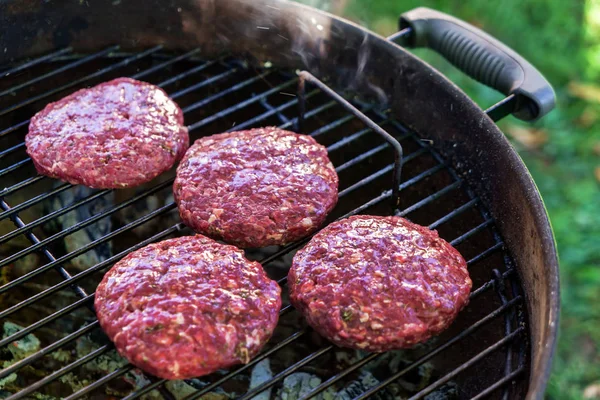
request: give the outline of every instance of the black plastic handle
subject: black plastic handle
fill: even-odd
[[[538,70],[513,50],[479,29],[463,21],[443,13],[425,7],[421,7],[400,15],[400,29],[411,28],[412,31],[403,45],[410,47],[428,47],[442,55],[459,69],[480,82],[497,90],[506,95],[514,94],[517,98],[516,107],[512,114],[523,120],[536,120],[551,111],[555,105],[555,94],[551,86]]]

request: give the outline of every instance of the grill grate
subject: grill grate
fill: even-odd
[[[198,58],[199,49],[182,54],[168,54],[159,46],[134,54],[119,53],[115,45],[93,54],[80,55],[67,48],[6,70],[0,78],[0,174],[4,189],[0,190],[0,322],[24,325],[0,339],[0,354],[4,363],[0,375],[0,394],[14,400],[42,394],[70,399],[108,395],[132,399],[153,396],[193,399],[223,390],[249,400],[270,387],[280,389],[285,378],[300,371],[311,371],[324,379],[299,396],[304,400],[354,381],[360,370],[384,361],[389,354],[357,354],[335,348],[316,337],[286,301],[281,312],[281,325],[263,352],[248,364],[207,378],[206,382],[190,380],[183,395],[162,379],[145,376],[126,363],[99,371],[90,368],[115,350],[104,338],[92,310],[93,291],[105,270],[131,251],[171,236],[191,233],[178,221],[170,193],[173,171],[134,191],[89,190],[52,208],[53,203],[79,188],[36,175],[22,142],[30,117],[46,104],[82,87],[120,76],[143,79],[161,86],[183,107],[192,141],[199,136],[269,124],[291,129],[299,126],[327,147],[340,178],[340,200],[331,219],[358,213],[389,214],[389,201],[397,198],[389,183],[403,168],[403,181],[398,184],[398,214],[437,230],[466,256],[474,283],[471,302],[449,330],[426,346],[400,354],[404,364],[384,374],[352,397],[403,395],[417,400],[455,381],[459,398],[510,398],[524,389],[527,370],[526,318],[520,286],[513,265],[494,226],[494,222],[465,181],[425,142],[383,111],[359,102],[354,103],[361,114],[351,113],[327,87],[312,79],[300,101],[295,95],[298,77],[275,69],[256,70],[230,57],[206,62]],[[285,288],[289,255],[304,244],[308,240],[247,255],[262,262],[270,275]],[[274,376],[249,390],[246,376],[260,361],[272,360]],[[43,339],[37,349],[11,360],[9,348],[21,344],[32,335]],[[394,151],[374,131],[386,129],[404,148],[402,163],[394,164]],[[428,364],[435,368],[427,381],[397,386]],[[110,220],[110,229],[95,238],[90,232]],[[138,380],[123,392],[110,385]],[[94,344],[85,355],[77,350],[84,342]],[[95,209],[89,214],[68,221],[85,209]],[[343,365],[330,366],[345,354]],[[488,112],[500,118],[498,106]],[[83,377],[69,388],[66,382]],[[87,240],[73,239],[88,232]],[[108,202],[97,210],[93,207],[102,201]],[[60,352],[66,362],[52,357]],[[100,256],[102,248],[109,248],[107,255]]]

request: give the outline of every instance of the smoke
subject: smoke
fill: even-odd
[[[370,42],[370,37],[368,34],[364,34],[362,42],[357,55],[358,64],[354,78],[351,82],[352,89],[360,90],[365,88],[368,92],[368,94],[375,98],[382,108],[387,107],[388,99],[384,90],[380,87],[372,83],[365,72],[365,70],[367,63],[370,59],[372,50],[372,46]]]
[[[196,38],[197,44],[213,53],[220,51],[230,51],[235,54],[248,55],[259,62],[304,69],[321,78],[328,77],[328,83],[335,88],[363,94],[364,100],[375,101],[385,108],[387,102],[385,90],[376,84],[378,77],[375,70],[381,68],[373,64],[374,39],[369,33],[340,22],[329,15],[317,12],[306,5],[341,14],[347,0],[301,0],[305,5],[297,4],[287,1],[267,0],[254,3],[250,0],[198,0],[193,4],[197,9],[181,12],[183,31]]]
[[[331,47],[350,38],[344,38],[345,33],[331,18],[310,12],[297,18],[297,25],[302,34],[298,35],[293,39],[292,52],[300,57],[306,69],[316,75],[331,69],[331,62],[336,64],[335,74],[331,77],[334,85],[349,92],[361,93],[371,101],[376,101],[381,108],[387,107],[388,99],[384,89],[372,82],[369,76],[369,62],[372,62],[373,38],[368,32],[361,32],[361,41],[353,40],[346,41],[357,44],[347,44],[341,49]],[[343,13],[347,0],[299,0],[303,4],[339,15]]]
[[[298,2],[309,6],[315,8],[325,11],[329,12],[335,15],[342,15],[347,5],[348,0],[295,0]]]
[[[331,20],[320,15],[316,15],[307,13],[306,15],[299,15],[296,19],[296,28],[301,33],[293,35],[292,40],[291,49],[292,53],[300,57],[306,69],[317,74],[320,72],[320,64],[325,60],[328,55],[328,49],[326,44],[330,42],[331,28]]]

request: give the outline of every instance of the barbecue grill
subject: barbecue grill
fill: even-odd
[[[554,107],[553,90],[531,65],[489,36],[460,21],[428,9],[413,10],[400,18],[400,31],[386,40],[346,21],[294,3],[266,0],[249,2],[200,0],[156,1],[86,1],[60,2],[1,1],[0,6],[0,138],[0,256],[0,320],[2,324],[0,396],[10,398],[212,398],[239,397],[243,399],[354,398],[542,398],[556,337],[558,306],[558,265],[553,238],[543,204],[526,168],[493,122],[511,113],[525,120],[538,119]],[[340,201],[329,220],[359,213],[400,215],[436,230],[466,257],[474,284],[470,303],[447,332],[414,349],[377,354],[339,349],[326,342],[308,328],[288,303],[285,278],[293,253],[306,242],[248,251],[284,289],[284,305],[274,338],[251,363],[185,382],[169,382],[144,374],[120,358],[101,331],[93,311],[93,293],[104,272],[125,255],[151,242],[191,233],[178,219],[171,193],[174,170],[139,188],[114,191],[89,189],[37,176],[23,144],[30,116],[45,106],[75,90],[120,76],[129,76],[159,85],[182,106],[192,141],[203,135],[272,124],[309,134],[327,147],[340,178]],[[433,47],[473,77],[507,94],[505,99],[484,112],[451,82],[396,44]]]

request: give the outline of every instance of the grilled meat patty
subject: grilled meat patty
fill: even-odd
[[[327,150],[310,136],[302,135],[272,127],[219,134],[197,140],[188,150],[178,168],[174,188],[174,194],[183,222],[196,231],[244,248],[286,244],[301,238],[316,230],[324,221],[337,202],[338,176],[327,155]]]
[[[167,379],[183,379],[201,376],[238,363],[247,363],[267,342],[276,326],[281,305],[280,288],[275,281],[269,279],[259,263],[247,260],[242,251],[233,246],[221,244],[201,235],[171,239],[147,246],[128,255],[115,265],[104,277],[97,289],[95,297],[95,308],[101,327],[114,343],[118,352],[136,366],[154,375]]]
[[[437,232],[410,222],[404,218],[359,215],[335,222],[321,231],[302,249],[295,255],[288,277],[291,303],[304,315],[310,325],[320,334],[338,346],[378,352],[410,347],[439,333],[448,327],[468,301],[472,284],[465,261],[458,251],[438,236]]]
[[[75,184],[80,184],[94,188],[121,188],[135,186],[149,181],[170,168],[182,157],[189,145],[188,130],[183,124],[183,113],[175,102],[171,100],[163,90],[151,84],[128,78],[119,78],[87,89],[80,90],[56,102],[49,104],[32,118],[25,140],[28,153],[39,173]]]

